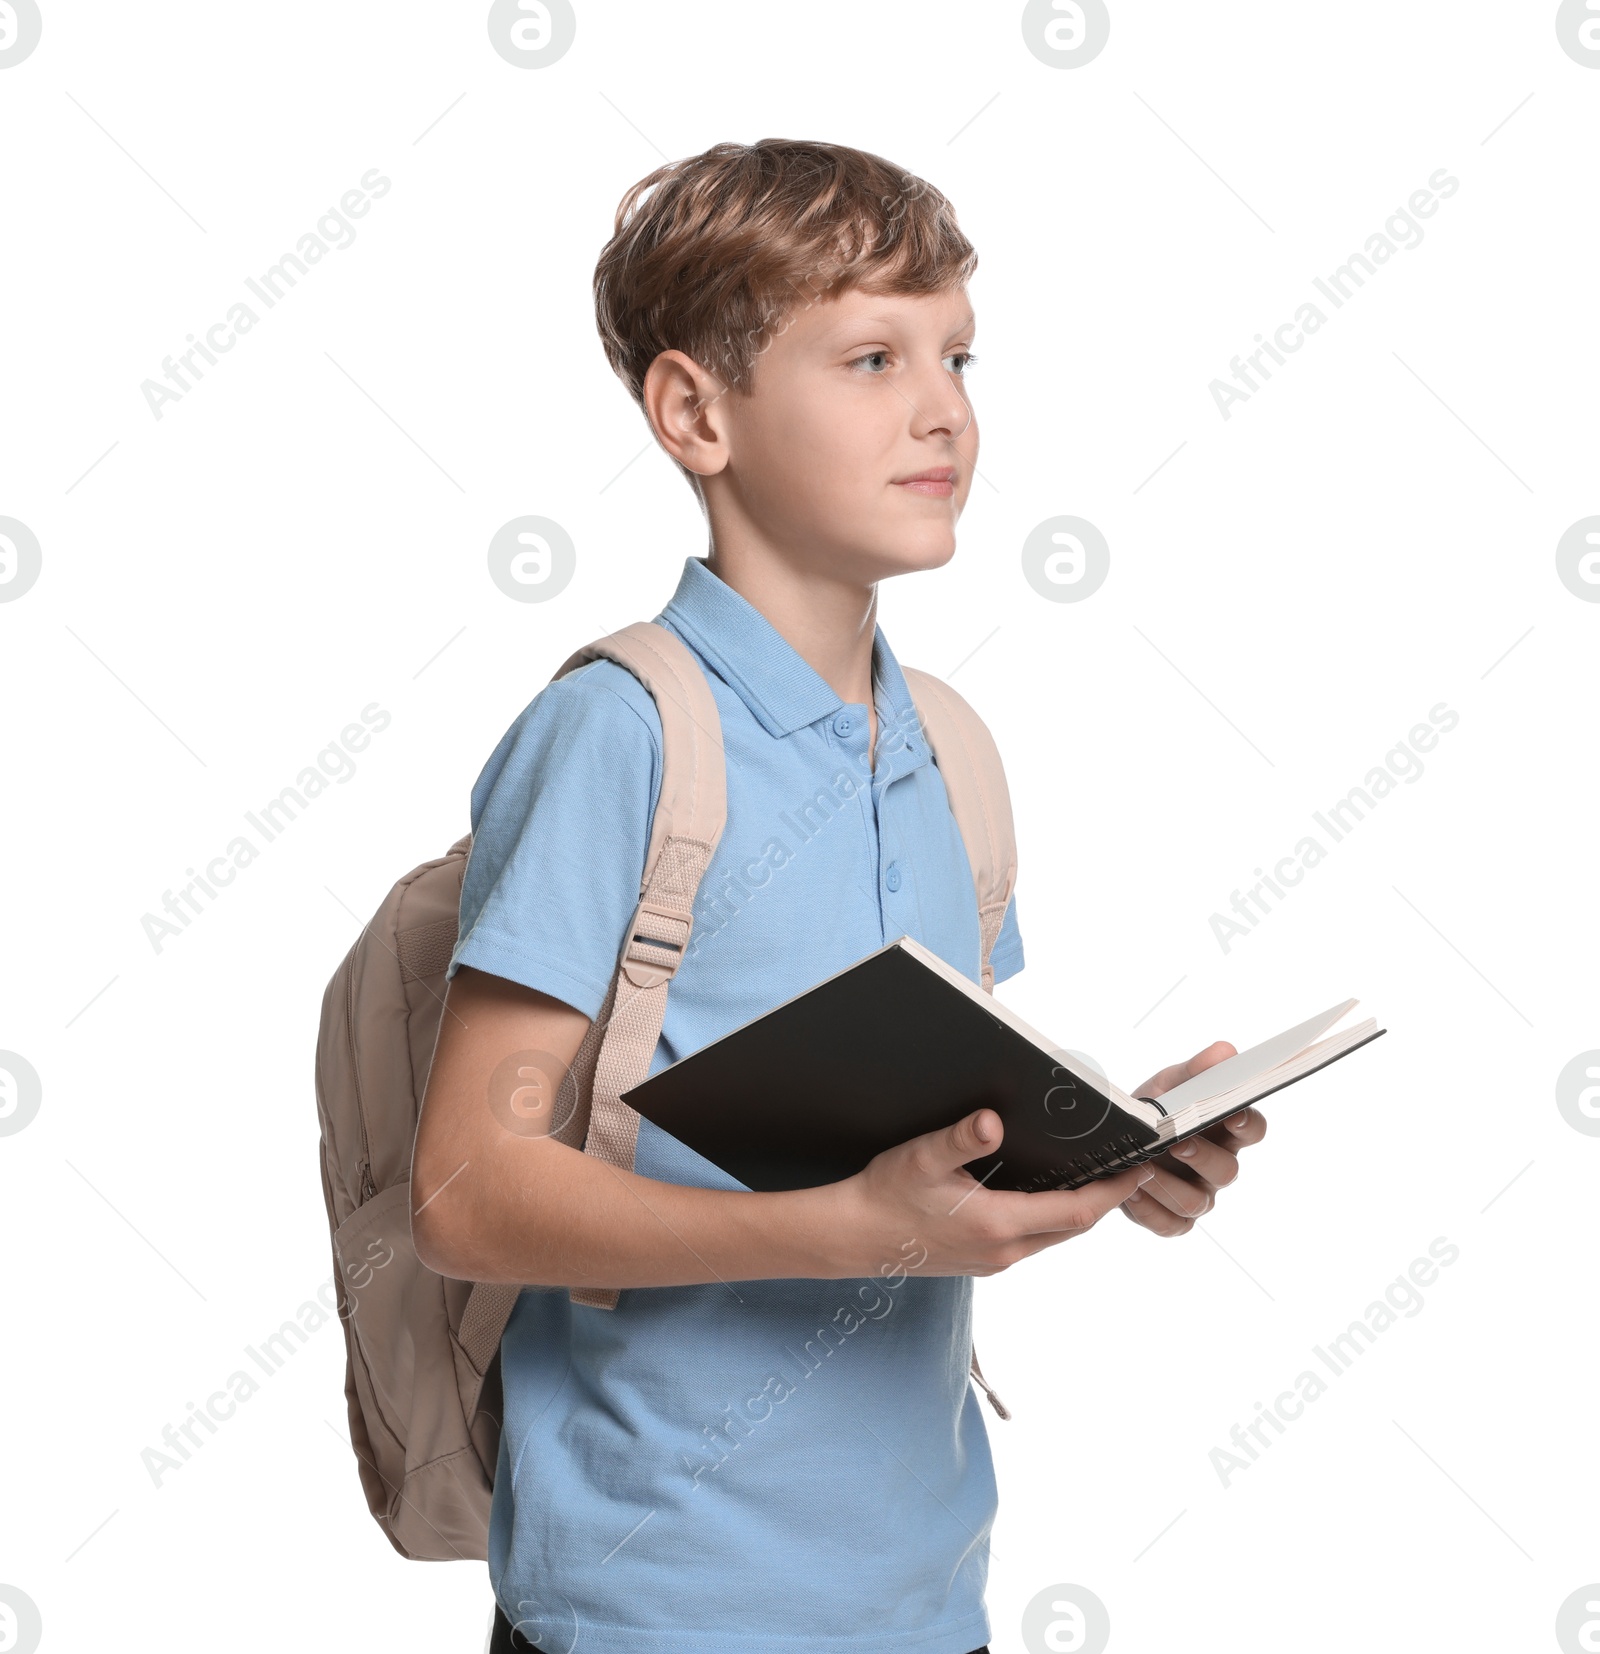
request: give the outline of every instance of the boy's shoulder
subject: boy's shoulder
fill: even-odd
[[[472,790],[472,815],[476,832],[490,819],[510,813],[508,820],[521,821],[531,798],[573,790],[588,792],[604,779],[619,785],[625,775],[648,788],[652,800],[659,786],[663,761],[662,723],[652,695],[629,670],[614,661],[592,661],[544,685],[509,725],[483,765]]]
[[[530,701],[512,727],[514,731],[534,723],[552,723],[571,732],[585,731],[598,736],[608,729],[626,733],[637,742],[641,729],[659,753],[662,737],[661,719],[652,694],[630,670],[613,660],[594,660],[546,684]]]

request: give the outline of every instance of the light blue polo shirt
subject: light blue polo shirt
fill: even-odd
[[[490,1580],[503,1611],[539,1647],[592,1654],[859,1654],[968,1654],[990,1635],[983,1599],[996,1490],[978,1395],[969,1381],[972,1279],[917,1276],[917,1237],[907,1236],[903,1255],[862,1280],[787,1280],[623,1290],[615,1311],[571,1305],[564,1290],[525,1289],[503,1339],[504,1420],[489,1535]],[[719,710],[729,779],[727,827],[696,902],[691,944],[670,990],[652,1074],[906,932],[978,981],[980,936],[970,864],[899,667],[879,627],[872,650],[879,762],[870,766],[866,707],[845,703],[749,602],[692,556],[660,621],[678,634],[706,670]],[[460,939],[452,959],[543,991],[594,1017],[603,1002],[638,893],[661,769],[661,727],[651,696],[623,666],[600,660],[543,689],[502,738],[472,792],[473,849],[463,887]],[[738,1189],[740,1184],[645,1120],[638,1131],[637,1172],[680,1185]],[[997,982],[1024,965],[1013,902],[992,955]]]

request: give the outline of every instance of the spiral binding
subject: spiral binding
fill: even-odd
[[[1087,1148],[1069,1164],[1073,1173],[1094,1180],[1112,1176],[1133,1166],[1145,1163],[1163,1151],[1161,1145],[1141,1146],[1132,1133],[1121,1133],[1118,1141],[1127,1146],[1119,1150],[1099,1147]]]

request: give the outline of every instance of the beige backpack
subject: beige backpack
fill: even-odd
[[[398,881],[336,971],[324,996],[315,1062],[323,1179],[348,1356],[346,1389],[351,1437],[370,1510],[397,1550],[410,1559],[484,1559],[500,1428],[499,1344],[520,1288],[443,1278],[419,1264],[412,1245],[410,1172],[414,1138],[444,1004],[447,967],[454,950],[470,835]],[[709,685],[690,651],[661,625],[639,622],[577,651],[554,677],[602,657],[623,664],[651,692],[662,721],[663,768],[638,907],[607,997],[572,1065],[580,1106],[556,1136],[620,1167],[632,1169],[639,1117],[619,1096],[645,1078],[658,1041],[669,985],[690,936],[693,901],[725,824],[726,782],[718,713]],[[924,734],[935,754],[971,864],[980,916],[983,987],[992,991],[991,954],[1016,877],[1012,812],[1001,762],[987,729],[961,698],[929,674],[905,669]],[[610,1310],[617,1290],[573,1288],[571,1301]],[[982,1377],[974,1351],[971,1372],[1002,1418],[1011,1416]]]

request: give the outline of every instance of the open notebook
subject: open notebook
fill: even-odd
[[[1163,1153],[1181,1140],[1331,1063],[1383,1033],[1370,1017],[1337,1034],[1328,1031],[1358,1003],[1352,998],[1223,1062],[1154,1100],[1132,1097],[1042,1034],[919,942],[906,935],[700,1049],[623,1094],[629,1106],[750,1189],[770,1191],[814,1186],[854,1175],[883,1149],[955,1122],[981,1106],[995,1108],[1006,1127],[1000,1148],[966,1168],[992,1189],[1029,1190],[1077,1187]]]

